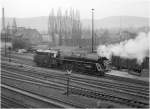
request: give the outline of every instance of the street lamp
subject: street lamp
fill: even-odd
[[[94,50],[94,9],[92,7],[91,11],[92,9],[92,54]]]

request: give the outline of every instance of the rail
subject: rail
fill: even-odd
[[[147,107],[148,105],[149,104],[145,103],[131,99],[128,99],[123,97],[119,97],[112,95],[97,91],[95,91],[85,88],[83,88],[75,86],[71,86],[70,91],[71,93],[84,96],[90,97],[98,99],[102,99],[115,102],[118,103],[124,104],[134,107]]]
[[[52,104],[54,107],[61,108],[65,108],[63,107],[68,108],[72,107],[72,106],[68,104],[63,102],[64,101],[60,101],[54,98],[50,98],[44,97],[40,95],[32,93],[31,92],[16,88],[17,87],[10,86],[5,84],[1,84],[1,88],[3,89],[3,88],[11,91],[14,92],[18,93],[24,96],[26,96],[39,101],[45,103],[46,103],[51,106]]]

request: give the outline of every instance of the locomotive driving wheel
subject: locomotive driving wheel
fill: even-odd
[[[99,63],[96,63],[96,66],[98,73],[99,76],[104,76],[105,73],[102,67]]]

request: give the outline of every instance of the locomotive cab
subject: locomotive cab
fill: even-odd
[[[51,67],[51,66],[56,64],[57,62],[56,63],[56,58],[59,58],[59,51],[53,50],[38,50],[35,52],[34,59],[34,63],[35,61],[37,65],[40,66]]]

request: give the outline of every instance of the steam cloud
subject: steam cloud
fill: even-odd
[[[147,56],[149,56],[149,50],[150,36],[150,32],[148,33],[139,33],[139,35],[134,39],[127,40],[116,44],[108,45],[102,45],[98,46],[97,51],[98,55],[100,56],[104,56],[108,58],[109,59],[110,59],[112,55],[119,56],[123,58],[133,59],[137,59],[137,61],[139,64],[143,62],[143,59]]]

